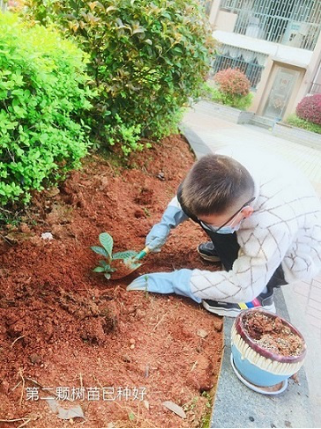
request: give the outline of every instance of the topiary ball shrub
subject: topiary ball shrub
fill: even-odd
[[[298,105],[296,109],[296,113],[298,117],[305,120],[321,126],[321,94],[315,94],[313,95],[304,97]]]
[[[252,98],[252,94],[250,94],[251,83],[244,73],[237,69],[233,69],[229,68],[229,69],[222,70],[214,75],[213,79],[217,87],[218,94],[217,98],[219,102],[223,104],[227,104],[233,107],[237,107],[242,109],[246,109],[251,104]]]
[[[249,80],[244,73],[237,69],[233,69],[229,68],[221,71],[215,74],[213,79],[218,86],[220,91],[226,94],[232,95],[244,96],[248,95],[250,91],[251,84]]]

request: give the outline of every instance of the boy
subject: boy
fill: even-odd
[[[298,280],[310,280],[321,271],[321,204],[312,186],[303,175],[284,161],[275,159],[266,154],[243,153],[233,149],[224,153],[207,155],[196,162],[180,186],[176,197],[170,202],[159,223],[153,226],[146,238],[146,243],[152,251],[159,251],[166,241],[171,229],[189,218],[199,224],[212,241],[198,246],[198,252],[203,259],[214,262],[221,261],[225,270],[217,271],[181,269],[170,273],[154,273],[138,277],[128,286],[126,290],[144,290],[160,293],[175,293],[186,296],[203,305],[207,310],[218,315],[235,317],[242,309],[259,306],[274,312],[273,288]]]

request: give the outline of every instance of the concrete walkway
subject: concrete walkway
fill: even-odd
[[[299,385],[289,380],[289,386],[283,394],[276,396],[267,396],[256,393],[244,386],[236,377],[229,362],[230,356],[229,334],[233,319],[225,318],[225,352],[212,416],[211,427],[306,427],[321,427],[321,276],[309,283],[301,282],[294,285],[288,285],[277,291],[275,299],[278,314],[292,322],[305,337],[308,348],[308,354],[304,365],[299,374]],[[257,150],[266,150],[285,158],[297,166],[310,179],[321,198],[321,150],[311,148],[276,137],[267,130],[248,125],[239,125],[215,117],[215,110],[210,102],[201,101],[192,107],[184,116],[181,126],[181,130],[189,142],[198,158],[206,154],[227,146],[240,147],[246,151]]]

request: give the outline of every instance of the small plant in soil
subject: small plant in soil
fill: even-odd
[[[97,267],[93,270],[94,272],[103,273],[106,279],[110,279],[113,272],[117,271],[117,269],[113,267],[113,261],[118,260],[124,260],[133,257],[137,255],[137,251],[127,250],[122,252],[112,253],[113,247],[113,239],[111,235],[105,232],[99,235],[99,241],[102,246],[92,246],[91,249],[96,253],[104,257],[105,259],[100,260]]]

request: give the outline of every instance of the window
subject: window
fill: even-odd
[[[228,45],[222,45],[219,50],[213,62],[212,66],[213,74],[216,74],[218,71],[230,68],[234,69],[238,69],[245,73],[245,74],[250,81],[252,89],[256,89],[257,84],[260,82],[262,72],[265,66],[267,55],[256,52],[249,50],[239,48]]]
[[[238,15],[234,31],[236,33],[241,34],[282,44],[310,50],[314,49],[321,30],[321,0],[222,0],[221,9],[232,12]]]

